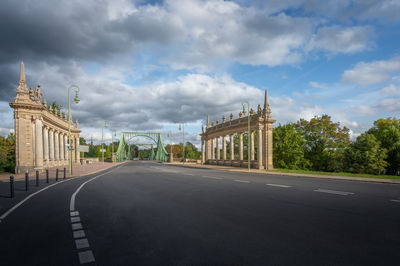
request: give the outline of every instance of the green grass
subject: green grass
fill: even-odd
[[[317,171],[305,170],[301,170],[285,169],[278,168],[271,170],[266,170],[269,171],[286,173],[290,173],[311,174],[317,175],[338,176],[359,177],[373,178],[388,179],[400,179],[400,176],[388,175],[380,175],[364,174],[360,174],[341,172],[327,172]]]

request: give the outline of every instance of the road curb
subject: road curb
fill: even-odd
[[[250,173],[265,175],[278,175],[283,176],[300,177],[313,178],[324,179],[337,180],[350,181],[369,182],[374,183],[395,184],[400,184],[400,180],[394,179],[367,178],[361,177],[334,176],[306,174],[296,173],[272,172],[256,170],[252,169]],[[181,167],[189,168],[204,169],[221,171],[230,172],[234,172],[249,173],[247,170],[231,168],[220,168],[216,166],[214,167],[203,167],[196,165],[188,165],[190,164],[185,165],[170,163],[163,163],[163,165],[167,165]],[[222,166],[225,167],[227,166]]]

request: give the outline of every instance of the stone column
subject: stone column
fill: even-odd
[[[206,143],[206,160],[210,160],[211,158],[211,149],[212,151],[211,145],[211,141],[207,136]]]
[[[36,119],[35,124],[35,168],[42,169],[43,167],[43,136],[42,134],[43,130],[42,126],[42,122],[40,119]]]
[[[36,131],[35,120],[32,120],[31,122],[31,126],[32,134],[31,132],[32,138],[32,151],[33,161],[32,164],[34,169],[36,166]]]
[[[215,159],[215,147],[214,149],[215,145],[215,139],[211,138],[211,159]]]
[[[220,160],[220,137],[217,137],[216,140],[216,159],[219,160]]]
[[[225,134],[222,138],[222,142],[223,158],[222,158],[225,162],[226,158],[226,138]]]
[[[235,159],[234,156],[234,134],[231,134],[230,137],[230,163],[232,166],[233,162],[231,162]]]
[[[266,132],[266,155],[266,162],[265,169],[273,169],[273,132],[272,123],[268,123],[264,126],[266,127],[265,133]]]
[[[258,169],[263,169],[263,159],[262,153],[263,149],[262,140],[263,139],[262,134],[262,130],[259,126],[257,130],[258,131],[257,136],[258,144],[257,151],[257,155]]]
[[[59,134],[59,138],[60,154],[60,164],[63,165],[64,165],[64,137],[63,133],[61,133]]]
[[[64,136],[64,155],[65,163],[68,164],[68,147],[67,142],[68,144],[68,136],[66,133]]]
[[[44,152],[43,150],[44,158],[44,163],[46,166],[47,168],[49,165],[49,141],[48,128],[46,125],[43,129],[43,144]]]
[[[59,147],[59,132],[54,132],[54,150],[55,155],[54,157],[55,163],[58,167],[59,163],[59,154],[60,156]]]
[[[50,165],[53,166],[55,165],[54,158],[54,153],[55,155],[54,148],[54,131],[53,129],[49,129],[49,157]]]
[[[76,148],[75,153],[76,151],[76,155],[75,159],[76,157],[76,162],[79,163],[80,163],[80,158],[79,143],[79,136],[75,137]]]
[[[239,160],[242,161],[243,161],[243,134],[241,131],[239,134]]]
[[[206,154],[205,149],[205,141],[203,138],[201,141],[201,163],[204,164],[205,162],[205,152]]]
[[[250,136],[250,160],[253,161],[254,161],[254,131],[251,131]]]

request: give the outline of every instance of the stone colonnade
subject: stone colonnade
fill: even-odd
[[[42,120],[37,119],[33,122],[35,125],[35,140],[34,155],[35,159],[34,168],[40,169],[55,166],[59,166],[68,165],[69,151],[67,143],[68,143],[68,131],[55,128],[48,124],[43,125]],[[74,149],[71,153],[72,163],[80,163],[79,140],[79,135],[72,135],[71,133],[72,146]]]
[[[233,120],[233,114],[230,115],[230,120],[227,122],[225,116],[222,117],[222,124],[217,120],[215,124],[213,123],[210,125],[208,117],[207,120],[206,130],[203,128],[201,136],[202,163],[211,164],[247,167],[249,159],[251,167],[261,169],[273,169],[273,129],[272,124],[276,121],[271,118],[271,111],[268,102],[268,95],[266,90],[265,92],[264,110],[258,105],[257,112],[250,110],[250,114],[239,113],[239,118]],[[250,119],[250,133],[248,137],[250,140],[250,154],[248,160],[244,160],[244,145],[243,141],[245,133],[248,133],[249,127],[248,123]],[[229,161],[227,158],[227,138],[230,143],[229,152]],[[235,155],[235,139],[238,139],[238,151]],[[255,135],[257,135],[257,143],[255,143]],[[257,151],[257,156],[255,156],[255,151]],[[221,154],[221,148],[222,146],[222,157]]]
[[[28,171],[39,170],[50,167],[68,165],[69,152],[68,145],[68,127],[70,127],[73,151],[71,151],[71,158],[73,163],[77,163],[80,161],[79,142],[79,135],[81,131],[78,128],[78,122],[74,123],[71,121],[70,126],[65,114],[47,104],[46,100],[42,101],[42,92],[39,84],[34,91],[31,87],[28,91],[25,75],[24,64],[21,62],[21,67],[19,85],[16,90],[16,96],[10,105],[14,110],[14,117],[15,149],[16,165],[15,172],[20,173]]]
[[[211,137],[202,140],[201,146],[202,152],[202,163],[232,166],[237,166],[248,167],[248,161],[244,159],[244,149],[243,136],[249,132],[247,131],[237,133],[231,133],[227,135],[223,134],[222,136],[215,137]],[[272,134],[267,130],[259,129],[250,129],[250,159],[252,168],[267,169],[273,169],[272,156],[272,146],[268,145],[273,141],[267,141],[272,139]],[[237,154],[235,152],[235,138],[237,138],[239,142]],[[265,150],[269,151],[263,156],[263,140],[265,143]],[[230,146],[228,153],[226,140],[229,139]],[[255,141],[254,135],[255,133],[262,138],[257,137],[257,143],[253,142]],[[255,155],[255,151],[257,148],[257,158]],[[222,147],[222,157],[221,154],[221,145]],[[226,155],[229,154],[229,159]]]

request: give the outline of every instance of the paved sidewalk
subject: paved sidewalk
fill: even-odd
[[[400,184],[400,179],[371,178],[361,177],[338,176],[309,174],[299,173],[288,173],[282,172],[270,171],[255,169],[250,169],[250,172],[253,173],[271,175],[293,176],[296,177],[306,177],[328,179],[342,180],[357,181],[370,182],[381,183]],[[185,167],[197,168],[204,169],[208,169],[224,171],[239,172],[247,173],[249,172],[247,168],[235,167],[228,166],[206,165],[199,164],[186,162],[185,163],[179,162],[175,162],[171,163],[167,162],[163,164]]]
[[[92,174],[109,168],[123,163],[123,162],[112,163],[110,162],[97,162],[83,165],[79,164],[73,164],[72,169],[72,177],[82,176]],[[63,172],[66,167],[66,177],[69,177],[68,169],[68,165],[63,166],[53,167],[49,168],[49,177],[55,177],[57,167],[59,170],[59,177],[63,179]],[[6,173],[0,173],[0,182],[8,182],[11,175],[13,175],[16,180],[21,180],[25,178],[25,173],[18,174]],[[40,174],[40,179],[45,178],[46,173],[44,169]],[[35,172],[29,172],[30,179],[35,177]]]

